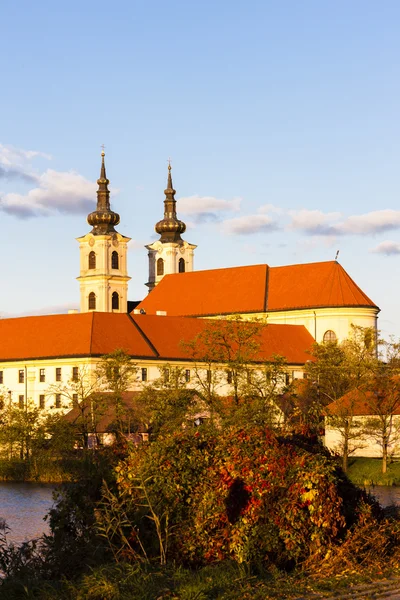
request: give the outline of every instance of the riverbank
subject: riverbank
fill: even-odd
[[[400,461],[395,461],[388,464],[387,473],[383,474],[382,471],[382,460],[378,458],[364,458],[358,457],[349,459],[349,467],[347,475],[352,482],[360,487],[371,486],[400,486]]]
[[[0,482],[15,482],[57,484],[69,482],[79,476],[85,470],[86,457],[83,455],[59,459],[53,459],[46,457],[40,460],[36,459],[29,460],[15,459],[10,460],[0,459]]]

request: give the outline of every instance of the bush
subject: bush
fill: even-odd
[[[167,556],[181,564],[200,565],[228,559],[255,566],[273,565],[289,570],[311,557],[314,561],[325,554],[328,546],[341,540],[354,519],[354,509],[364,494],[348,482],[320,446],[309,446],[301,439],[280,439],[270,430],[256,426],[241,428],[236,426],[224,431],[203,427],[176,432],[147,447],[134,448],[117,467],[117,487],[116,491],[106,490],[101,509],[97,514],[100,529],[114,550],[115,555],[145,560],[157,557],[165,561]],[[351,500],[353,509],[345,505],[346,494]]]

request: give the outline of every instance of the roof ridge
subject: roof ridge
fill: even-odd
[[[94,316],[95,312],[94,310],[91,314],[91,320],[90,335],[89,352],[91,356],[92,354],[93,337],[94,327]]]
[[[161,356],[157,349],[135,320],[131,314],[132,313],[128,313],[127,315],[128,317],[134,325],[137,330],[147,344],[154,353],[156,357],[157,357]]]
[[[264,312],[267,312],[268,308],[269,287],[269,276],[270,268],[266,263],[265,268],[266,266],[265,281],[265,287],[264,306]]]
[[[333,274],[337,277],[338,282],[338,286],[341,296],[341,300],[343,304],[344,302],[344,292],[342,284],[341,269],[341,265],[335,261],[335,265],[337,265],[339,270],[336,270],[336,273]],[[349,289],[354,299],[355,300],[356,300],[350,288]],[[333,277],[332,279],[332,286],[333,284]],[[333,269],[335,269],[335,266],[333,266]]]

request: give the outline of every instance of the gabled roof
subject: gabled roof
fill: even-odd
[[[302,264],[279,267],[270,267],[266,265],[258,265],[166,275],[161,281],[137,307],[149,314],[154,314],[158,311],[166,311],[169,316],[204,316],[266,312],[312,308],[347,307],[369,307],[378,308],[355,283],[338,262],[334,261]]]
[[[217,326],[218,321],[149,315],[131,315],[110,313],[90,312],[92,313],[27,317],[8,319],[0,319],[0,361],[7,361],[99,356],[111,353],[118,348],[125,350],[131,356],[138,359],[185,360],[192,358],[190,351],[182,346],[182,342],[190,342],[202,331],[211,326]],[[260,351],[257,360],[270,360],[275,353],[285,357],[290,364],[304,364],[309,358],[307,351],[312,347],[313,339],[304,326],[292,325],[271,325],[263,327],[260,338]],[[238,327],[246,327],[251,326],[245,322]]]

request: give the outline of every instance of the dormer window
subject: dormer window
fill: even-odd
[[[163,276],[164,274],[164,262],[162,258],[159,258],[157,261],[157,276]]]
[[[88,301],[88,310],[95,310],[96,308],[96,296],[94,292],[92,292],[89,294]]]
[[[178,267],[179,273],[184,273],[185,271],[185,261],[182,257],[181,259],[180,257]]]
[[[119,295],[117,292],[113,292],[112,295],[112,310],[119,310]]]
[[[96,267],[96,255],[94,251],[92,251],[89,253],[88,260],[88,268],[91,269],[95,269]]]
[[[119,269],[119,256],[117,251],[113,251],[111,257],[111,265],[112,269]]]

